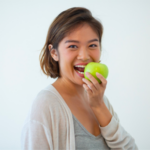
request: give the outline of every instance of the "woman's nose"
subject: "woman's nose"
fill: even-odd
[[[85,48],[83,49],[81,49],[78,54],[78,59],[80,59],[85,60],[90,59],[89,53],[87,49]]]

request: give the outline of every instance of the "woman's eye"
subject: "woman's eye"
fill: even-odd
[[[70,46],[68,47],[70,48],[72,48],[77,45],[72,45]]]
[[[69,48],[77,48],[77,46],[75,45],[70,45]],[[90,46],[90,47],[97,47],[97,45],[93,44],[91,45]],[[95,46],[93,46],[93,45],[94,45]]]
[[[92,46],[93,47],[92,45],[94,45],[94,47],[97,47],[97,45],[94,44],[90,45],[90,47]]]

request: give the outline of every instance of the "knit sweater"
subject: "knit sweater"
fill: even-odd
[[[62,97],[59,93],[54,87],[54,86],[50,84],[38,93],[33,102],[29,112],[22,129],[21,138],[21,142],[22,150],[75,150],[75,137],[73,119],[71,111]],[[108,125],[104,127],[99,126],[101,133],[101,134],[105,140],[108,146],[111,150],[138,150],[137,146],[134,139],[121,125],[118,117],[107,97],[104,95],[103,99],[107,107],[112,115],[112,118]]]

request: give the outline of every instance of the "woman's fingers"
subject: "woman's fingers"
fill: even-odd
[[[83,84],[84,89],[85,89],[88,94],[89,95],[93,93],[91,89],[89,89],[91,88],[87,86],[89,85]]]
[[[98,81],[90,73],[86,72],[86,75],[90,79],[90,81],[86,79],[85,80],[88,85],[93,88],[93,90],[96,89],[98,90],[99,89],[99,84]],[[91,81],[91,82],[90,82]]]
[[[97,72],[96,75],[101,81],[102,83],[101,84],[102,86],[106,86],[107,85],[107,81],[101,74]]]

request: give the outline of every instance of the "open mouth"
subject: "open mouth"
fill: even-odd
[[[74,66],[74,68],[78,73],[83,74],[84,74],[84,72],[85,66]]]

